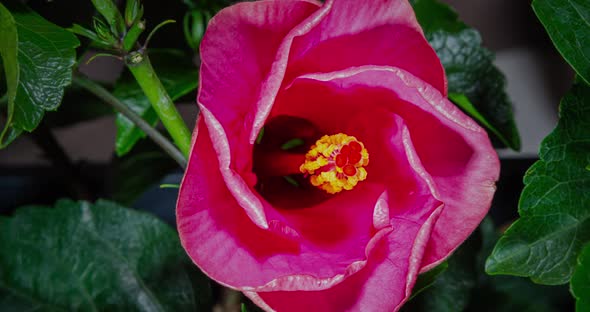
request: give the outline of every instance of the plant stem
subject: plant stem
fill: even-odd
[[[147,56],[142,52],[132,52],[127,58],[127,66],[145,94],[177,146],[184,155],[188,157],[190,149],[191,138],[191,134],[176,108],[172,100],[163,86],[155,72]]]
[[[98,84],[88,79],[75,76],[72,81],[77,85],[87,90],[95,95],[114,108],[119,112],[129,119],[142,130],[183,168],[186,168],[187,162],[183,154],[166,138],[144,120],[137,114],[130,109],[122,102],[114,96],[107,90]]]

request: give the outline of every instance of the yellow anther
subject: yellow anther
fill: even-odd
[[[358,141],[355,137],[340,133],[333,135],[326,135],[319,139],[311,148],[305,157],[305,161],[300,167],[300,171],[304,174],[309,176],[311,184],[318,187],[330,194],[335,194],[345,190],[351,190],[361,181],[365,180],[367,176],[367,172],[364,167],[368,165],[369,161],[369,155],[367,150],[362,143]]]

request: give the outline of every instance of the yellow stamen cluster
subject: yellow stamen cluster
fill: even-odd
[[[306,161],[300,166],[300,170],[304,175],[309,175],[311,184],[325,191],[330,194],[335,194],[345,190],[351,190],[361,181],[365,180],[367,176],[367,172],[365,168],[369,162],[368,150],[355,137],[340,133],[333,135],[326,135],[321,138],[314,144],[306,155]]]

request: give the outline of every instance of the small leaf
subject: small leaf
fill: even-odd
[[[125,24],[120,12],[115,4],[112,0],[92,0],[92,2],[97,11],[105,18],[111,30],[112,34],[118,36],[124,33],[125,29]]]
[[[94,41],[101,41],[101,40],[95,32],[77,24],[73,24],[71,28],[67,29],[70,31],[78,35],[85,37]]]
[[[557,49],[565,59],[583,79],[588,84],[590,84],[590,2],[586,0],[534,0],[532,3],[533,9],[546,30]]]
[[[176,51],[152,51],[150,54],[150,59],[161,81],[171,98],[175,100],[195,90],[198,84],[198,71],[187,56],[184,53]],[[141,116],[154,127],[159,120],[157,115],[148,100],[139,86],[132,77],[125,77],[116,83],[113,94],[121,100],[135,112]],[[140,138],[145,137],[145,133],[127,118],[120,114],[117,115],[117,128],[116,149],[117,155],[122,156],[129,152]]]
[[[577,265],[574,273],[571,280],[571,291],[576,299],[576,312],[590,312],[590,244],[588,244],[582,251],[579,256],[577,261]]]
[[[505,274],[529,277],[536,283],[554,285],[567,283],[571,278],[577,257],[584,243],[590,241],[590,172],[585,169],[590,149],[590,86],[576,85],[562,100],[560,108],[560,120],[555,130],[543,141],[540,151],[540,160],[529,169],[524,178],[525,187],[520,198],[519,207],[520,218],[508,229],[498,242],[486,263],[486,271],[490,274]]]
[[[3,309],[16,311],[23,308],[46,311],[196,311],[195,296],[191,282],[184,267],[189,262],[180,245],[176,232],[161,221],[150,215],[125,208],[111,202],[100,200],[94,204],[61,199],[54,208],[37,206],[20,208],[12,218],[0,217],[0,301]]]
[[[45,111],[57,109],[63,96],[64,88],[71,83],[72,68],[75,63],[75,49],[79,44],[78,40],[72,33],[49,22],[31,10],[15,2],[11,1],[0,9],[2,17],[0,37],[2,56],[5,69],[9,97],[8,102],[8,120],[0,137],[0,148],[4,147],[24,130],[31,132],[37,127],[44,115]],[[19,49],[14,59],[14,51],[15,46]],[[13,32],[16,25],[16,34]]]
[[[125,13],[125,21],[127,26],[130,26],[143,17],[143,8],[139,0],[127,0],[126,4]]]
[[[117,38],[115,36],[111,31],[108,26],[101,18],[97,17],[95,17],[93,21],[94,30],[95,30],[99,39],[98,41],[102,43],[106,43],[107,45],[112,47],[116,46],[117,42]]]
[[[505,91],[506,79],[493,63],[493,53],[483,47],[481,38],[478,32],[459,21],[456,13],[449,7],[436,0],[412,0],[412,4],[419,22],[424,29],[425,35],[439,57],[445,69],[447,76],[449,93],[457,93],[464,94],[487,123],[498,131],[491,132],[491,137],[496,137],[502,142],[501,146],[506,146],[516,150],[520,149],[520,140],[512,112],[512,105]]]

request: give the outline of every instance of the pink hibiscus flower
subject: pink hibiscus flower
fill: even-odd
[[[432,268],[449,256],[475,229],[489,209],[499,172],[499,162],[485,131],[447,100],[445,73],[435,53],[425,39],[407,0],[327,0],[324,4],[308,0],[242,2],[223,10],[211,20],[201,46],[201,74],[198,101],[201,112],[194,134],[191,154],[177,204],[177,222],[182,244],[195,264],[216,282],[241,291],[266,311],[396,311],[408,299],[418,274]]]

